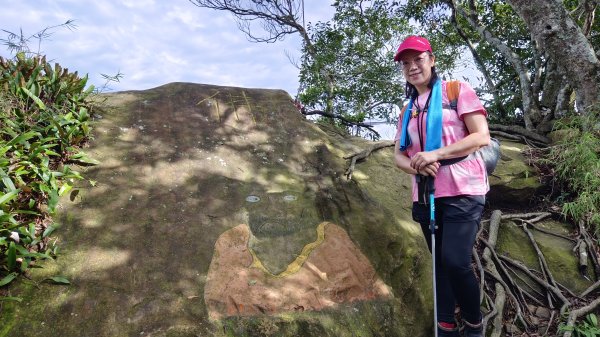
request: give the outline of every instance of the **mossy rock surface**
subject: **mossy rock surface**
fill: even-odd
[[[123,92],[106,95],[106,107],[95,123],[94,140],[87,152],[102,164],[85,170],[84,174],[95,182],[95,186],[84,185],[75,201],[63,200],[57,220],[63,226],[55,233],[62,252],[57,260],[44,263],[44,269],[33,269],[30,281],[22,280],[10,288],[10,295],[22,297],[23,302],[3,302],[0,336],[279,336],[428,336],[432,323],[430,258],[419,229],[411,220],[408,177],[392,167],[392,148],[380,152],[358,167],[354,180],[347,180],[344,175],[347,163],[343,157],[369,144],[363,140],[341,136],[321,129],[305,119],[295,108],[289,95],[281,90],[247,89],[185,83],[173,83],[149,90]],[[315,228],[323,220],[339,225],[371,263],[376,273],[391,290],[393,298],[340,303],[322,311],[284,312],[268,315],[227,317],[219,320],[210,320],[203,292],[217,237],[240,224],[248,224],[255,233],[254,249],[270,271],[282,270],[305,245],[315,240]],[[40,281],[55,274],[67,277],[72,285],[60,286]]]
[[[530,206],[534,199],[534,197],[542,191],[544,187],[541,183],[537,172],[535,168],[527,164],[527,160],[522,151],[527,147],[525,145],[504,139],[500,139],[501,143],[501,157],[495,170],[489,178],[490,188],[487,198],[491,204],[498,208],[516,208],[518,209]]]
[[[573,250],[575,243],[569,240],[542,232],[529,227],[540,250],[543,254],[548,266],[556,281],[569,289],[575,294],[579,294],[592,285],[592,281],[588,280],[581,275],[578,268],[578,257],[575,256]],[[512,258],[523,262],[529,268],[538,272],[541,272],[540,264],[538,260],[537,254],[527,235],[521,227],[511,220],[502,222],[497,245],[499,254],[505,254]],[[567,236],[572,232],[572,228],[565,224],[554,220],[545,220],[535,225],[538,227],[550,232],[562,235]],[[591,279],[595,276],[591,274]],[[530,284],[535,284],[535,282],[530,282]],[[541,289],[536,286],[536,289]]]

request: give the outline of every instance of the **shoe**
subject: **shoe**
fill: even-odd
[[[456,323],[454,328],[447,328],[442,326],[438,323],[437,325],[438,337],[460,337],[459,332],[458,325],[457,327]]]
[[[483,337],[483,329],[482,322],[475,324],[470,323],[465,320],[463,320],[464,326],[464,337]]]

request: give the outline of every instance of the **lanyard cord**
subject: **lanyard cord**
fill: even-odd
[[[424,146],[423,142],[424,134],[424,125],[423,127],[424,119],[424,114],[428,111],[429,105],[433,90],[431,90],[429,94],[425,104],[422,110],[421,112],[419,108],[418,96],[416,99],[416,104],[417,112],[419,112],[417,116],[417,128],[419,139],[421,151],[424,151]]]

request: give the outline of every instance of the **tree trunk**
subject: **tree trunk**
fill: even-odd
[[[536,130],[536,126],[541,120],[541,113],[539,109],[537,97],[533,94],[531,80],[528,74],[528,71],[523,62],[519,57],[509,46],[496,36],[484,26],[479,23],[474,13],[467,12],[464,8],[458,5],[454,0],[453,5],[459,15],[463,16],[475,30],[479,33],[483,40],[491,45],[503,55],[511,64],[518,75],[520,84],[522,99],[523,115],[526,129],[532,131]]]
[[[561,67],[577,94],[577,104],[582,111],[586,108],[598,103],[600,99],[600,63],[592,46],[578,25],[570,16],[562,1],[558,0],[506,0],[524,21],[529,28],[532,35],[552,59]]]

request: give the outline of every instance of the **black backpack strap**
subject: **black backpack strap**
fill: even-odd
[[[474,158],[475,156],[475,152],[474,152],[470,154],[469,155],[460,157],[447,159],[441,160],[439,162],[441,166],[453,165],[454,164],[461,162],[465,160],[470,160]]]

